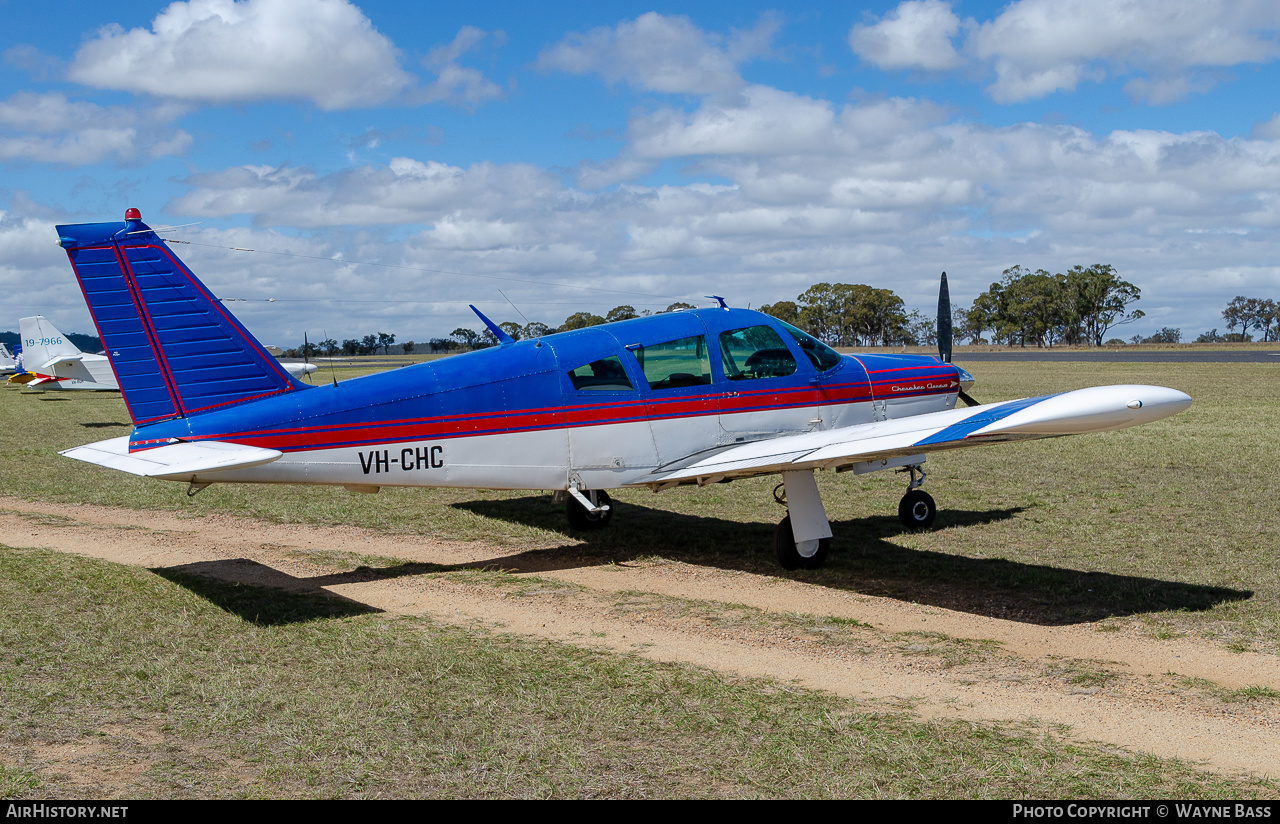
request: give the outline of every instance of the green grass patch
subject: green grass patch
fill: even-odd
[[[1204,774],[1176,762],[1069,744],[1053,728],[915,721],[901,714],[866,711],[856,703],[760,681],[720,677],[690,668],[350,609],[340,598],[224,583],[164,570],[149,571],[45,551],[0,549],[0,686],[0,791],[7,797],[346,797],[707,797],[1074,798],[1275,796],[1275,784]]]
[[[353,526],[538,552],[547,562],[570,565],[663,559],[800,579],[832,588],[1046,625],[1107,621],[1108,627],[1155,620],[1164,634],[1192,633],[1232,648],[1280,653],[1280,508],[1280,473],[1266,471],[1280,447],[1280,364],[974,363],[978,399],[994,401],[1105,383],[1155,383],[1186,390],[1196,401],[1189,410],[1168,420],[1119,432],[940,453],[930,458],[927,487],[941,508],[933,531],[905,532],[894,515],[905,483],[891,473],[818,475],[836,536],[826,569],[782,574],[771,552],[772,530],[784,511],[769,504],[774,477],[664,492],[617,490],[615,523],[596,535],[570,533],[561,506],[539,493],[437,489],[384,489],[379,495],[354,495],[340,488],[218,484],[189,499],[179,484],[147,480],[61,458],[57,450],[130,431],[121,399],[102,393],[70,394],[59,402],[10,390],[0,395],[0,490],[31,500],[163,509],[194,516],[227,513],[286,523]]]

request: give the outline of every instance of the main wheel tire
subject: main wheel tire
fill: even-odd
[[[796,545],[789,515],[776,526],[774,537],[774,550],[779,563],[785,570],[816,569],[823,567],[830,549],[831,539],[825,538],[809,542],[806,548],[810,554],[804,554]]]
[[[936,516],[937,510],[935,502],[929,494],[920,489],[914,489],[907,492],[901,500],[898,510],[899,519],[904,526],[909,529],[925,529],[931,526]]]
[[[588,531],[602,529],[608,525],[613,515],[613,507],[610,496],[603,490],[594,491],[597,504],[610,507],[602,512],[595,513],[585,509],[571,494],[566,502],[566,513],[570,528],[577,531]],[[583,491],[589,499],[592,493]]]

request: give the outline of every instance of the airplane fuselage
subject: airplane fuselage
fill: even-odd
[[[284,456],[268,465],[206,473],[196,481],[333,484],[355,487],[438,486],[514,489],[605,489],[641,484],[657,469],[703,457],[715,450],[787,434],[814,432],[953,408],[960,383],[957,369],[932,357],[903,355],[813,356],[778,320],[750,310],[712,309],[677,313],[546,336],[180,418],[136,427],[130,439],[131,453],[183,441],[222,441],[280,450]],[[758,361],[750,371],[735,361],[735,347],[744,339],[746,348]]]

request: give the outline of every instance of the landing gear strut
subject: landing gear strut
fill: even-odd
[[[779,523],[774,536],[774,549],[779,564],[787,570],[820,568],[825,562],[830,549],[832,535],[812,471],[783,472],[783,495],[780,499],[775,489],[775,499],[787,506],[789,514]]]
[[[931,526],[936,516],[937,506],[931,496],[920,488],[926,476],[920,465],[910,465],[899,471],[910,471],[911,477],[907,493],[901,499],[898,510],[900,522],[908,529],[924,529]],[[915,477],[919,472],[919,478]]]
[[[583,492],[571,487],[566,502],[566,515],[571,529],[578,531],[587,531],[603,529],[610,522],[613,512],[610,496],[604,490],[590,490]]]

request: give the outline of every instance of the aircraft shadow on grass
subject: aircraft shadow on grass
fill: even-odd
[[[303,579],[295,577],[252,560],[243,558],[192,563],[178,566],[150,569],[153,573],[187,589],[222,609],[247,621],[265,626],[272,626],[377,613],[382,611],[321,588],[331,585],[371,580],[381,576],[371,575],[363,568],[347,573]]]
[[[572,535],[573,543],[456,565],[415,562],[300,578],[247,559],[209,561],[151,570],[245,620],[268,626],[376,613],[380,610],[322,589],[329,586],[473,569],[539,573],[634,561],[657,555],[691,564],[768,575],[794,577],[820,586],[1003,619],[1052,626],[1098,621],[1103,618],[1169,610],[1203,611],[1220,603],[1251,598],[1251,591],[992,559],[982,559],[903,547],[889,540],[903,531],[895,517],[877,516],[844,521],[828,564],[824,569],[790,574],[779,571],[766,550],[772,525],[694,516],[624,502],[628,527]],[[561,507],[550,504],[547,495],[463,502],[453,506],[485,517],[566,533]],[[1021,508],[980,511],[946,510],[942,527],[981,526],[1012,518]]]
[[[890,540],[904,531],[896,516],[873,516],[841,522],[825,569],[794,573],[781,572],[766,549],[774,526],[687,515],[623,502],[618,515],[626,521],[595,533],[567,533],[561,513],[545,496],[456,503],[455,507],[488,517],[571,534],[576,544],[555,549],[530,552],[486,561],[489,566],[531,572],[628,561],[656,554],[695,565],[797,578],[825,587],[1027,623],[1054,626],[1096,621],[1104,618],[1170,610],[1204,611],[1220,603],[1250,599],[1253,591],[988,558],[981,558],[903,547]],[[1011,518],[1022,508],[980,511],[944,510],[935,528],[983,526]]]

